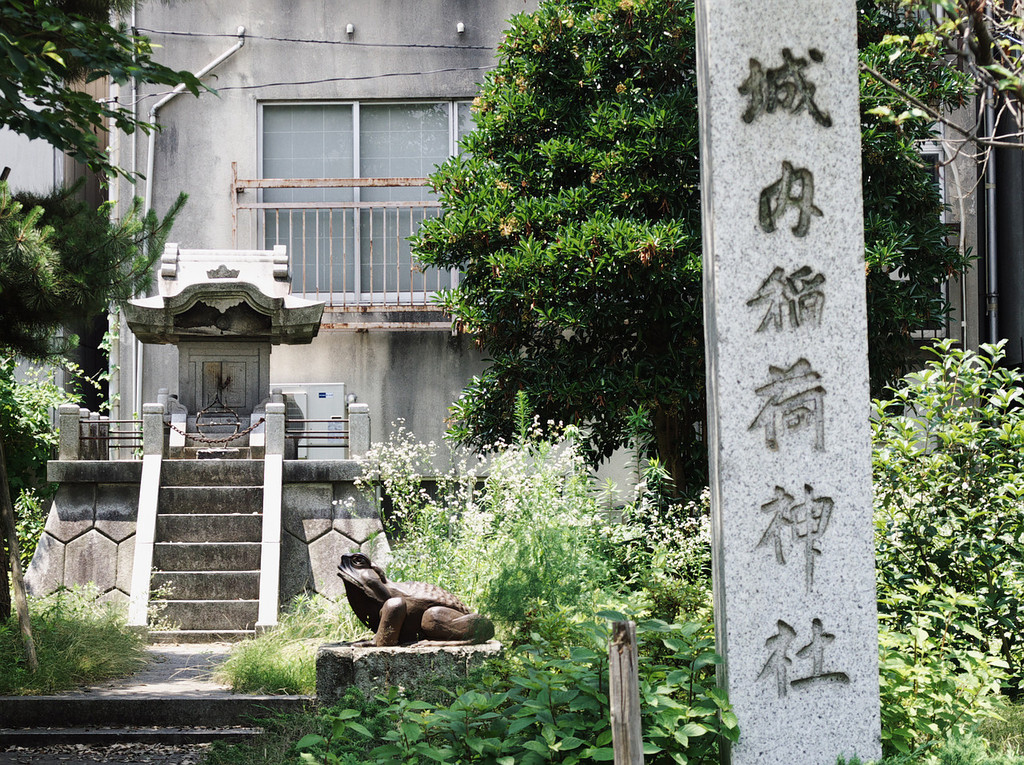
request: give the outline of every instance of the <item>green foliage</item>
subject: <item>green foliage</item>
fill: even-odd
[[[705,412],[698,144],[693,6],[688,0],[543,0],[536,11],[515,16],[474,107],[477,129],[464,140],[464,153],[443,165],[431,180],[442,202],[442,215],[423,224],[414,240],[416,254],[427,264],[461,269],[461,284],[440,298],[458,328],[474,336],[493,361],[454,407],[452,433],[462,443],[480,446],[514,435],[516,396],[523,392],[544,426],[580,425],[587,456],[596,461],[630,440],[627,419],[638,408],[648,412],[653,426],[652,448],[682,495],[706,481],[706,448],[698,436]],[[869,345],[876,389],[903,371],[912,332],[943,318],[945,306],[937,285],[964,265],[965,257],[946,244],[938,192],[913,143],[928,132],[919,121],[897,126],[870,113],[873,108],[890,103],[892,96],[865,80],[864,185],[869,273]],[[945,105],[964,93],[959,77],[928,60],[908,56],[898,63],[904,84]],[[910,23],[869,0],[861,0],[859,17],[866,58],[886,56],[885,32]]]
[[[868,347],[872,386],[875,393],[915,367],[918,344],[913,332],[943,324],[949,308],[941,287],[946,279],[964,270],[971,261],[970,253],[947,244],[949,233],[941,218],[942,204],[931,166],[921,161],[919,143],[934,138],[934,120],[920,110],[905,111],[903,98],[862,69],[861,80],[862,165],[867,302],[870,330]],[[901,89],[942,112],[962,106],[970,91],[965,75],[928,51],[900,46],[899,35],[914,35],[922,31],[920,17],[910,16],[890,0],[859,0],[858,30],[861,63],[900,83]]]
[[[19,367],[17,359],[9,355],[0,355],[0,437],[4,441],[12,501],[16,501],[21,492],[46,487],[46,463],[57,443],[57,434],[51,421],[51,410],[73,398],[53,381],[53,370],[27,366]]]
[[[976,600],[958,600],[957,615],[948,625],[948,640],[954,648],[986,653],[994,640],[1018,687],[1024,654],[1019,631],[1024,582],[1024,410],[1020,406],[1024,376],[1015,370],[999,367],[1003,345],[983,346],[980,354],[955,349],[950,341],[942,341],[932,350],[936,357],[903,385],[890,391],[891,400],[876,402],[874,468],[879,597],[881,610],[892,615],[893,629],[908,631],[922,597],[950,593],[973,596]]]
[[[516,393],[523,390],[539,420],[583,425],[588,454],[606,456],[625,439],[625,415],[638,405],[653,411],[661,427],[661,447],[679,435],[678,447],[661,451],[671,472],[702,481],[704,455],[691,434],[703,408],[699,178],[692,5],[673,2],[620,3],[615,0],[543,2],[535,13],[516,15],[499,50],[499,66],[489,74],[474,108],[477,129],[465,139],[464,155],[445,164],[431,180],[442,198],[443,216],[423,224],[416,240],[417,254],[427,263],[464,269],[460,285],[442,299],[462,330],[475,335],[494,361],[479,379],[474,380],[456,407],[455,433],[461,441],[478,445],[513,436]]]
[[[894,755],[885,757],[876,765],[1024,765],[1024,758],[1012,752],[993,751],[993,747],[984,737],[970,733],[961,736],[957,735],[951,736],[941,742],[933,750],[910,755]],[[836,765],[862,765],[858,757],[847,761],[840,757]]]
[[[388,441],[371,449],[364,460],[361,484],[372,498],[379,486],[392,503],[384,522],[395,545],[387,569],[391,579],[431,581],[459,595],[467,604],[493,619],[506,635],[522,629],[524,622],[540,611],[566,606],[577,613],[593,613],[600,588],[610,580],[605,553],[607,520],[598,503],[572,429],[565,432],[565,441],[558,446],[541,438],[533,425],[523,440],[510,444],[497,444],[488,462],[488,475],[482,480],[474,467],[459,461],[451,474],[436,476],[434,491],[425,488],[421,479],[432,474],[433,445],[420,445],[402,427],[394,431]]]
[[[964,611],[976,607],[976,598],[958,594],[949,589],[937,593],[926,587],[919,587],[916,601],[903,599],[883,605],[890,613],[884,617],[879,636],[883,752],[887,754],[919,753],[955,734],[962,736],[984,719],[998,717],[1000,687],[1005,679],[1005,665],[995,652],[966,649],[950,638]],[[905,632],[895,632],[885,622],[906,622]]]
[[[0,356],[0,437],[3,441],[9,482],[8,488],[15,511],[17,532],[22,563],[27,567],[43,529],[48,500],[56,487],[46,482],[46,461],[51,458],[58,436],[51,419],[52,410],[75,397],[58,386],[53,379],[54,370],[23,365],[19,367],[16,359],[10,356]],[[72,364],[65,367],[72,375],[77,371]]]
[[[1020,130],[1020,110],[1024,92],[1024,69],[1021,55],[1024,49],[1019,35],[1024,23],[1019,4],[962,0],[900,0],[892,6],[904,15],[918,19],[920,23],[900,34],[894,34],[892,42],[896,55],[912,54],[942,61],[949,69],[961,71],[971,79],[974,93],[990,99],[1001,119],[1010,118]],[[955,124],[948,114],[943,114],[927,99],[916,93],[900,92],[906,111],[926,112],[929,120]],[[958,142],[963,138],[981,147],[996,137],[996,126],[986,125],[987,135],[978,130],[954,130],[952,134]],[[886,86],[902,92],[899,82]],[[899,120],[894,113],[889,119]]]
[[[608,530],[615,570],[629,572],[628,586],[646,599],[650,616],[668,621],[680,619],[711,619],[710,494],[706,489],[698,499],[686,502],[668,502],[657,490],[658,481],[664,477],[656,463],[644,469],[644,481],[638,489],[637,497],[623,509],[622,521]]]
[[[32,674],[27,667],[16,618],[12,617],[0,625],[0,695],[44,694],[71,688],[77,685],[129,674],[145,665],[145,640],[139,633],[127,626],[126,611],[122,605],[96,602],[97,593],[94,588],[77,588],[73,590],[64,589],[43,598],[29,600],[33,632],[40,668]]]
[[[313,708],[302,712],[276,715],[259,720],[259,724],[263,731],[258,737],[235,743],[216,741],[211,744],[202,761],[204,765],[281,765],[300,761],[294,746],[296,741],[311,733],[326,736],[330,732],[331,724],[323,714],[325,710]],[[342,702],[348,706],[354,706],[357,702],[353,693]],[[369,711],[363,711],[364,721]]]
[[[316,687],[315,653],[320,643],[350,641],[365,636],[365,628],[356,619],[347,604],[335,604],[323,596],[300,595],[292,600],[287,609],[281,613],[277,627],[250,640],[239,642],[232,650],[230,657],[218,670],[218,677],[238,693],[263,694],[314,694]]]
[[[450,763],[489,762],[504,765],[550,762],[574,763],[611,762],[612,756],[607,681],[607,626],[592,625],[585,631],[589,639],[577,646],[553,646],[542,640],[516,649],[499,671],[460,691],[450,706],[440,706],[405,699],[393,691],[378,701],[384,706],[368,715],[365,704],[335,708],[329,715],[333,725],[329,736],[307,735],[297,743],[304,761],[319,763]],[[704,624],[671,625],[654,621],[638,624],[642,655],[640,673],[646,763],[717,763],[720,741],[737,739],[737,724],[722,693],[715,688],[712,667],[717,661]],[[658,658],[650,656],[656,646]]]
[[[74,337],[58,337],[61,328],[91,314],[105,313],[110,301],[123,301],[146,289],[152,280],[152,265],[159,256],[175,217],[186,202],[181,194],[162,220],[152,210],[142,216],[142,201],[137,198],[118,222],[110,220],[111,207],[108,203],[93,211],[70,198],[70,192],[57,192],[47,197],[24,196],[25,203],[11,196],[6,184],[0,182],[0,319],[0,347],[26,357],[45,357],[66,352],[74,345]]]
[[[112,127],[129,134],[138,128],[148,131],[155,127],[137,118],[133,106],[93,97],[79,86],[105,76],[121,86],[132,80],[175,86],[182,82],[196,96],[203,86],[192,74],[167,68],[152,61],[152,47],[147,38],[128,31],[124,24],[110,25],[111,13],[132,7],[124,0],[5,0],[0,7],[0,125],[31,138],[41,138],[98,172],[117,173],[96,136]]]
[[[49,486],[43,490],[23,490],[19,495],[14,503],[16,524],[21,564],[25,572],[34,554],[45,527],[46,516],[49,505],[48,498],[44,498],[43,494],[49,494]]]

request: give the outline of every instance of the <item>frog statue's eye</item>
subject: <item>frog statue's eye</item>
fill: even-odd
[[[352,561],[354,565],[362,567],[370,567],[370,562],[369,558],[365,554],[358,553],[352,556]]]

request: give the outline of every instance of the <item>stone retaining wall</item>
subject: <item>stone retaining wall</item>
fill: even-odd
[[[127,601],[130,591],[141,468],[140,461],[50,461],[47,478],[60,484],[50,509],[44,532],[25,577],[29,593],[39,596],[63,587],[95,582],[103,599]],[[282,492],[282,550],[280,595],[282,603],[303,591],[319,592],[334,599],[344,597],[344,588],[336,573],[341,554],[358,549],[380,559],[388,548],[378,510],[358,492],[353,481],[359,474],[358,462],[346,460],[285,461]]]

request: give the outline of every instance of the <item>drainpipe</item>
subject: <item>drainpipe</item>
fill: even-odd
[[[996,198],[996,184],[995,149],[989,149],[986,165],[985,177],[986,239],[986,292],[987,342],[994,343],[998,340],[998,284]],[[994,94],[989,87],[987,94],[985,112],[986,125],[993,139],[996,135],[995,112],[992,101]]]
[[[148,139],[143,216],[151,210],[154,179],[156,130],[149,132]],[[240,25],[237,29],[238,40],[234,45],[194,74],[197,79],[201,79],[243,47],[245,40],[245,27]],[[134,358],[135,381],[134,402],[137,411],[141,411],[142,385],[143,344],[136,339],[134,346]],[[149,111],[148,122],[156,125],[158,111],[166,104],[186,90],[185,84],[179,84],[170,92],[153,104]]]

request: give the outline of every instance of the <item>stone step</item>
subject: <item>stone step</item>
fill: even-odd
[[[183,453],[184,459],[200,459],[204,460],[217,459],[253,459],[252,449],[248,446],[208,446],[187,437]]]
[[[206,571],[154,572],[151,578],[151,587],[153,591],[165,593],[165,597],[184,600],[227,600],[235,598],[255,599],[259,597],[260,571],[252,571]]]
[[[157,630],[149,629],[148,634],[148,643],[153,644],[199,644],[235,642],[255,637],[255,630]]]
[[[166,485],[161,487],[159,495],[159,512],[173,514],[204,514],[249,513],[262,511],[263,492],[262,485],[256,486],[170,486]]]
[[[255,542],[213,543],[209,542],[159,542],[154,545],[153,566],[155,572],[186,571],[252,571],[260,568],[261,543]]]
[[[182,630],[206,630],[210,631],[229,630],[254,630],[258,612],[258,600],[152,600],[151,604],[156,608],[161,621],[173,625]]]
[[[156,520],[156,542],[260,542],[262,534],[262,514],[247,513],[203,514],[168,514],[160,512]]]
[[[313,700],[307,696],[252,696],[228,694],[221,696],[198,694],[190,696],[145,696],[133,695],[114,697],[96,693],[86,697],[69,695],[0,697],[0,718],[6,728],[22,728],[47,726],[56,723],[66,726],[102,725],[179,726],[184,719],[199,722],[206,726],[252,725],[254,719],[265,719],[279,713],[296,712],[312,706]]]
[[[69,744],[82,744],[88,746],[110,746],[116,744],[141,743],[168,746],[222,742],[237,742],[251,739],[262,734],[264,729],[251,727],[239,728],[132,727],[103,728],[93,727],[67,727],[63,728],[41,727],[20,729],[0,728],[0,749],[7,747],[35,748]]]
[[[263,486],[264,460],[228,459],[177,459],[179,460],[164,460],[161,471],[161,485],[165,487],[174,486]]]

